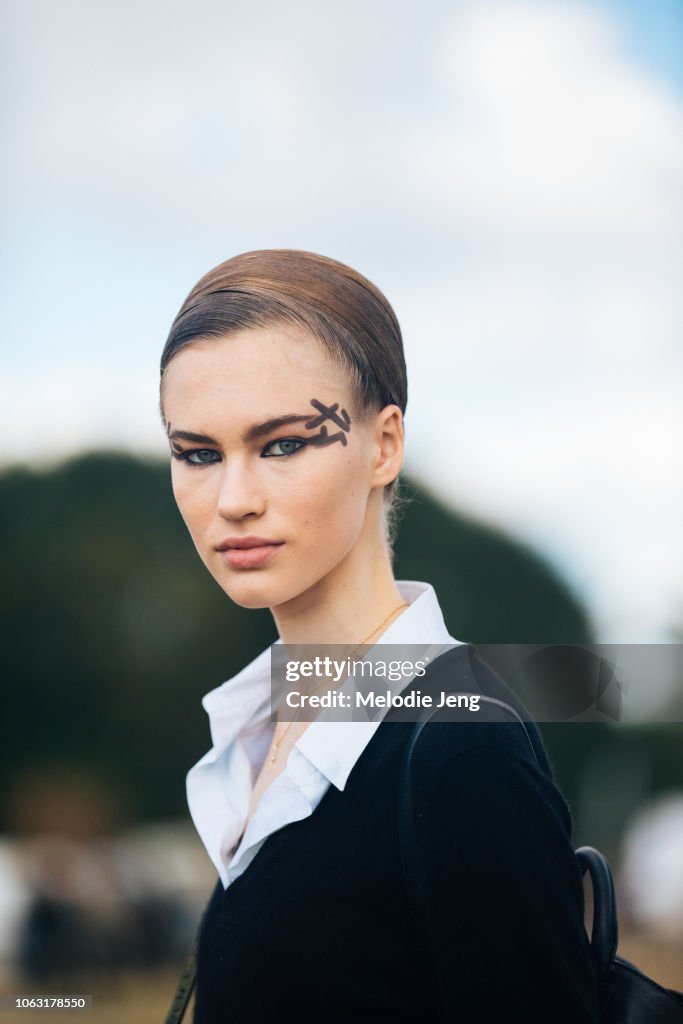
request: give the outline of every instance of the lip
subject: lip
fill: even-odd
[[[216,546],[216,550],[223,551],[230,549],[245,549],[278,545],[282,543],[269,538],[253,535],[248,535],[244,537],[229,537]]]
[[[266,565],[284,543],[250,535],[242,538],[228,538],[215,548],[221,555],[224,562],[232,568],[254,568]]]

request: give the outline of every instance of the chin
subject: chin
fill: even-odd
[[[234,575],[227,581],[223,578],[218,580],[219,584],[230,599],[239,606],[248,609],[261,609],[273,607],[297,595],[300,591],[293,587],[284,585],[282,580],[277,580],[265,570],[252,569],[242,570]]]
[[[265,580],[247,579],[243,578],[237,581],[231,580],[226,584],[225,580],[217,580],[226,594],[235,604],[246,609],[264,609],[272,606],[273,586]],[[248,575],[258,575],[255,571]]]
[[[316,585],[320,577],[283,578],[283,574],[272,573],[265,569],[252,569],[239,572],[226,581],[224,577],[218,580],[223,590],[235,603],[244,608],[254,609],[273,608],[295,599]]]

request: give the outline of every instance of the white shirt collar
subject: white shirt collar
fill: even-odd
[[[238,736],[245,737],[262,729],[271,712],[271,651],[269,646],[238,673],[203,697],[201,702],[209,717],[213,747],[196,766],[213,763]],[[311,764],[339,789],[343,789],[352,768],[381,721],[353,722],[326,721],[324,713],[306,729],[295,745]],[[418,581],[396,581],[400,594],[409,605],[382,634],[377,646],[397,643],[442,646],[462,643],[449,635],[435,591],[431,584]]]

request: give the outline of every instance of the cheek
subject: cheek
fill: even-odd
[[[340,458],[328,458],[323,462],[325,455],[330,453],[321,452],[314,470],[296,491],[289,491],[289,500],[296,503],[300,519],[317,539],[329,535],[330,541],[356,531],[364,516],[366,503],[363,499],[362,468],[356,464],[352,458],[345,454]]]
[[[210,505],[208,487],[198,487],[189,475],[189,471],[182,467],[177,470],[172,470],[172,488],[175,500],[182,518],[191,532],[199,527],[206,516]]]

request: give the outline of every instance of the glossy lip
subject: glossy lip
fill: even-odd
[[[238,549],[242,550],[256,547],[261,548],[265,547],[278,546],[285,543],[254,535],[249,535],[244,537],[229,537],[216,546],[216,551],[223,552],[232,549]]]

